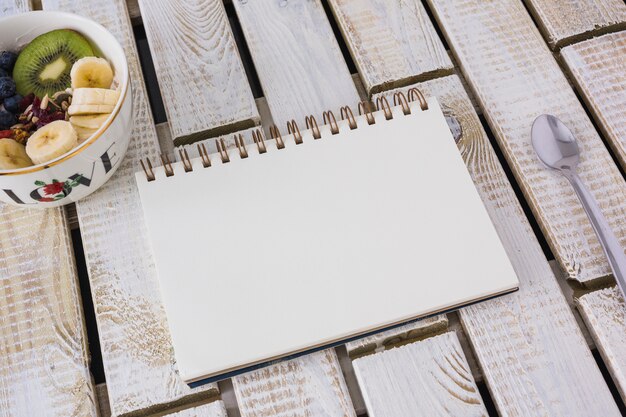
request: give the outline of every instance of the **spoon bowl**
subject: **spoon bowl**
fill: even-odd
[[[568,170],[575,171],[579,161],[579,148],[576,140],[569,128],[553,115],[543,114],[536,118],[532,126],[531,135],[532,144],[539,158],[544,164],[550,168],[558,170]]]

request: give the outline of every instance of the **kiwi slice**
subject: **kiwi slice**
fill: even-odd
[[[32,40],[19,54],[12,74],[18,93],[24,96],[33,93],[42,99],[46,94],[51,96],[56,92],[66,89],[71,85],[70,73],[72,66],[77,60],[86,56],[94,56],[93,48],[83,36],[73,30],[61,29],[43,34]]]

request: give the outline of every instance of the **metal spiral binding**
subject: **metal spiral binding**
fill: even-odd
[[[298,127],[297,123],[293,119],[287,123],[288,131],[288,133],[293,135],[294,136],[294,140],[297,145],[302,144],[303,142],[302,136]]]
[[[280,132],[276,125],[274,124],[269,127],[270,134],[272,137],[277,143],[277,148],[282,150],[285,146]]]
[[[348,119],[348,124],[351,130],[356,129],[357,125],[356,120],[352,111],[349,106],[344,106],[340,108],[340,113],[342,120]]]
[[[417,101],[422,111],[428,110],[428,104],[423,94],[416,88],[410,88],[407,93],[397,92],[393,94],[393,100],[394,106],[401,106],[404,115],[411,114],[410,102]],[[370,101],[363,101],[358,104],[358,115],[364,115],[368,125],[376,124],[376,120],[373,114]],[[376,110],[383,112],[386,120],[393,120],[393,113],[387,97],[381,96],[376,99]],[[342,106],[340,110],[341,120],[345,120],[351,130],[358,128],[357,122],[352,109],[348,106]],[[340,130],[334,113],[329,110],[323,113],[323,124],[328,126],[332,135],[338,134]],[[259,154],[267,153],[267,148],[262,130],[258,128],[252,131],[252,138]],[[306,127],[311,133],[314,139],[322,138],[321,130],[314,116],[310,115],[305,117]],[[291,119],[287,124],[288,133],[292,135],[296,144],[303,144],[303,137],[295,120]],[[234,134],[234,141],[241,159],[248,158],[249,154],[243,138],[242,134]],[[278,150],[285,149],[285,144],[280,131],[276,125],[271,125],[269,129],[270,135],[275,142]],[[222,163],[231,162],[223,137],[215,140],[216,146]],[[140,164],[149,182],[156,179],[150,158],[145,158],[145,162],[140,159]],[[204,168],[212,167],[206,145],[203,143],[196,146]],[[185,172],[193,172],[193,165],[186,149],[179,149],[179,155]],[[160,157],[166,177],[174,176],[172,163],[167,155],[161,153]]]
[[[339,133],[339,128],[335,117],[333,112],[329,110],[323,112],[323,118],[324,124],[328,124],[330,125],[331,133],[334,135]],[[328,121],[327,119],[328,116]]]
[[[259,154],[262,154],[267,152],[267,150],[263,136],[260,129],[255,129],[252,133],[253,140],[257,147]]]
[[[366,101],[360,101],[358,105],[358,109],[359,115],[363,115],[365,113],[368,124],[369,125],[375,124],[375,119],[372,113],[370,103]]]
[[[314,116],[310,115],[305,117],[306,125],[307,129],[310,129],[315,140],[321,138],[321,134],[316,120]]]
[[[384,111],[385,119],[389,120],[393,119],[393,114],[391,110],[391,108],[387,99],[383,96],[376,98],[376,106],[379,111],[382,109]]]
[[[248,157],[247,147],[246,149],[244,141],[243,136],[240,134],[234,136],[235,143],[239,151],[240,156],[243,160],[244,159]]]

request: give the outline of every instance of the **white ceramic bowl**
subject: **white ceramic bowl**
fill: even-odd
[[[13,170],[0,170],[0,200],[17,206],[44,208],[64,205],[78,200],[93,192],[110,178],[120,164],[128,146],[132,125],[132,96],[127,63],[123,49],[111,33],[102,26],[86,18],[71,14],[56,12],[35,11],[0,19],[0,50],[10,50],[19,51],[30,41],[37,36],[56,29],[72,29],[84,35],[100,53],[104,57],[112,64],[120,93],[120,98],[109,118],[93,136],[66,154],[44,164]]]

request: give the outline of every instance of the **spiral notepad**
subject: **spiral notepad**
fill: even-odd
[[[217,141],[218,153],[210,155],[199,145],[200,158],[191,159],[182,151],[180,162],[171,163],[165,157],[158,168],[147,160],[136,176],[179,371],[184,381],[193,386],[252,369],[265,363],[328,346],[515,290],[519,282],[464,164],[435,97],[426,101],[418,90],[411,90],[408,97],[396,95],[393,107],[380,99],[375,113],[362,103],[356,116],[348,106],[341,109],[337,119],[333,112],[325,112],[319,122],[312,115],[305,119],[305,130],[292,120],[283,134],[273,125],[270,139],[257,130],[250,145],[236,134],[236,148],[227,149],[222,139]]]

